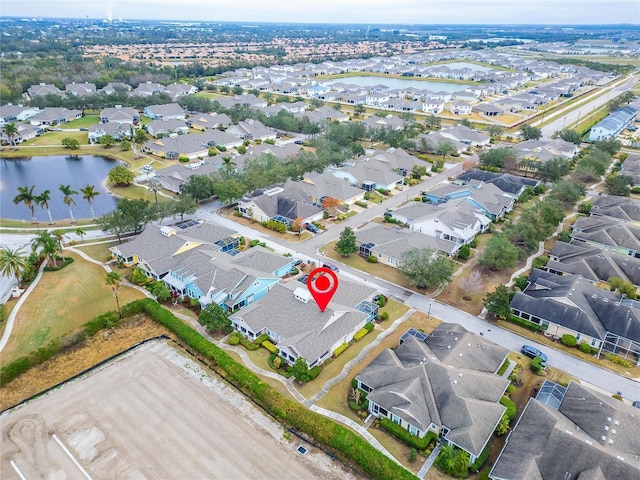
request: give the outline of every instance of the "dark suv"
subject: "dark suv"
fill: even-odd
[[[543,367],[546,366],[547,359],[547,355],[543,353],[535,347],[528,345],[523,345],[521,349],[521,353],[526,356],[532,358],[540,357],[542,361],[541,364]]]
[[[335,272],[339,272],[339,268],[333,264],[329,263],[324,263],[322,266],[322,267],[327,268]]]

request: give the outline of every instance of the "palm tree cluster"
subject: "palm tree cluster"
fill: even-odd
[[[34,194],[35,185],[30,186],[18,187],[18,194],[13,198],[13,203],[17,205],[22,203],[29,209],[33,223],[37,223],[35,215],[35,205],[47,211],[49,219],[49,224],[54,225],[50,210],[51,191],[47,189],[38,194]],[[63,184],[58,187],[63,196],[63,202],[68,208],[71,222],[75,223],[72,207],[77,204],[73,196],[79,193],[83,194],[83,199],[87,201],[91,211],[92,219],[96,218],[94,211],[92,201],[101,193],[92,185],[88,185],[78,191],[72,189],[70,185]]]

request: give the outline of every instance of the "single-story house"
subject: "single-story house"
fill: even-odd
[[[480,146],[487,146],[490,142],[490,136],[463,125],[458,125],[452,127],[440,129],[438,133],[448,139],[457,141],[465,144],[465,145],[477,147]]]
[[[460,174],[456,179],[455,183],[461,185],[467,185],[474,182],[481,182],[494,185],[507,195],[517,200],[528,187],[535,188],[542,183],[537,179],[519,177],[509,174],[498,173],[475,169]]]
[[[394,349],[386,349],[356,376],[357,388],[367,393],[368,411],[375,416],[388,419],[405,429],[411,434],[423,438],[429,432],[434,432],[447,443],[454,445],[469,453],[472,464],[485,448],[506,409],[499,403],[510,381],[495,374],[506,357],[508,350],[469,333],[461,325],[442,323],[430,335],[404,335],[404,340]]]
[[[510,303],[512,314],[539,326],[549,334],[559,338],[566,333],[575,336],[579,343],[584,342],[598,350],[598,354],[610,352],[629,360],[640,367],[640,309],[635,306],[635,302],[623,301],[619,294],[595,286],[581,275],[570,275],[562,276],[535,268],[530,275],[527,287],[521,292],[516,292]]]
[[[42,125],[47,126],[58,125],[73,121],[82,117],[82,111],[73,109],[68,109],[60,107],[45,107],[45,108],[29,119],[30,123],[35,126]]]
[[[590,212],[590,216],[601,216],[613,218],[629,222],[640,222],[640,203],[637,201],[628,197],[608,195],[598,195],[591,201],[592,205]]]
[[[105,108],[100,113],[100,122],[103,123],[136,124],[140,121],[140,113],[135,108],[129,107],[116,106],[115,108]]]
[[[88,127],[88,140],[90,144],[94,144],[98,142],[101,137],[105,135],[109,135],[118,141],[132,138],[132,125],[125,123],[106,123],[93,125]]]
[[[342,180],[346,180],[350,184],[367,191],[372,191],[380,189],[391,190],[398,186],[403,185],[405,176],[391,169],[389,163],[373,158],[362,158],[360,159],[355,159],[345,163],[340,167],[331,167],[327,168],[327,172]]]
[[[638,479],[640,469],[640,442],[638,409],[616,399],[571,380],[565,391],[561,388],[556,388],[562,398],[558,407],[540,399],[530,398],[515,427],[509,435],[501,452],[488,475],[493,480],[552,479],[573,480]]]
[[[139,84],[133,91],[132,94],[136,96],[144,97],[148,97],[155,94],[163,93],[166,89],[164,86],[158,83],[148,81]]]
[[[549,254],[550,259],[545,268],[549,272],[560,275],[579,274],[593,283],[606,282],[612,277],[620,278],[640,288],[640,259],[613,252],[597,247],[593,247],[582,244],[576,244],[556,241]]]
[[[0,126],[9,123],[15,123],[21,121],[27,121],[41,110],[36,107],[31,107],[19,105],[8,104],[0,106]]]
[[[600,216],[590,216],[588,217],[579,217],[572,226],[571,235],[572,243],[582,242],[584,244],[595,246],[619,253],[640,258],[640,227],[618,219]]]
[[[96,84],[86,82],[82,83],[77,83],[73,82],[66,85],[65,90],[68,95],[79,96],[91,95],[96,93]]]
[[[608,115],[607,117],[592,127],[589,136],[589,141],[597,141],[609,138],[614,138],[633,121],[637,114],[637,110],[630,106],[626,106],[616,110]]]
[[[265,222],[270,220],[274,220],[290,227],[296,219],[302,219],[302,223],[310,223],[318,220],[322,218],[324,211],[321,205],[308,201],[301,201],[288,197],[282,187],[276,187],[271,189],[254,191],[254,196],[243,200],[239,202],[238,207],[239,212],[245,217],[260,222]]]
[[[372,256],[376,257],[379,263],[392,266],[396,268],[401,264],[403,255],[410,250],[429,248],[448,256],[455,256],[459,250],[461,245],[454,242],[409,229],[396,226],[388,226],[378,223],[373,223],[355,232],[359,255],[365,258]]]
[[[15,124],[17,130],[16,134],[11,138],[8,137],[4,131],[0,131],[0,138],[3,143],[11,143],[16,144],[24,142],[32,139],[40,135],[46,131],[42,126],[36,126],[29,124],[19,123]]]
[[[160,136],[167,136],[174,133],[179,134],[184,134],[188,133],[189,129],[184,120],[172,119],[163,119],[159,120],[154,120],[145,126],[148,133],[152,136],[156,138]]]
[[[179,104],[175,103],[159,105],[151,105],[144,108],[143,114],[147,117],[153,119],[158,119],[169,120],[171,119],[184,120],[186,116],[185,112]]]
[[[481,211],[492,220],[496,220],[502,217],[513,209],[515,199],[504,192],[495,185],[473,181],[464,186],[452,184],[445,184],[423,193],[423,200],[436,204],[441,204],[456,199],[463,198],[473,206]]]
[[[353,339],[354,334],[368,322],[373,321],[377,313],[377,305],[372,302],[375,290],[340,278],[339,286],[325,310],[321,312],[304,282],[295,281],[276,285],[267,296],[229,317],[234,328],[251,340],[266,333],[279,350],[280,357],[288,364],[293,364],[299,358],[303,358],[311,368],[321,364],[333,355],[337,348]]]
[[[244,140],[259,140],[263,142],[267,140],[275,140],[278,134],[273,130],[268,128],[258,120],[249,119],[240,122],[236,125],[232,125],[226,129],[225,133]]]
[[[52,94],[62,97],[64,96],[64,92],[62,92],[59,88],[52,84],[41,83],[37,85],[33,85],[28,88],[27,93],[30,98],[33,98],[37,96],[44,96]]]

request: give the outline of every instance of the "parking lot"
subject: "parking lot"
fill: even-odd
[[[218,380],[192,360],[162,341],[155,341],[146,344],[83,377],[3,415],[0,419],[3,440],[0,473],[1,479],[40,478],[97,479],[108,478],[199,479],[253,479],[310,478],[339,479],[352,478],[338,462],[332,462],[325,454],[306,444],[308,451],[304,456],[296,450],[302,442],[284,440],[282,426],[271,420],[232,388]]]

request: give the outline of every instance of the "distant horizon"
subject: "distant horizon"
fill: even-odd
[[[121,18],[109,20],[103,17],[76,17],[48,16],[0,15],[0,21],[7,19],[15,19],[29,21],[73,20],[80,21],[99,21],[107,23],[125,23],[138,22],[210,24],[218,23],[223,24],[268,25],[337,25],[372,26],[430,27],[437,26],[453,27],[458,26],[469,27],[473,26],[492,27],[516,27],[539,26],[562,27],[607,27],[626,26],[633,27],[639,25],[632,23],[565,23],[414,23],[399,22],[395,23],[375,22],[364,22],[360,23],[354,22],[326,21],[286,21],[228,20],[176,19],[150,18]]]
[[[221,0],[59,0],[55,2],[55,13],[66,12],[62,15],[52,15],[52,2],[48,0],[2,0],[2,17],[30,18],[117,20],[130,21],[215,22],[309,24],[440,25],[585,26],[640,25],[640,2],[636,0],[610,0],[605,3],[600,0],[531,0],[527,2],[522,0],[396,0],[392,3],[385,0],[322,0],[307,8],[294,4],[289,0],[272,0],[266,4],[263,0],[243,0],[232,6]]]

